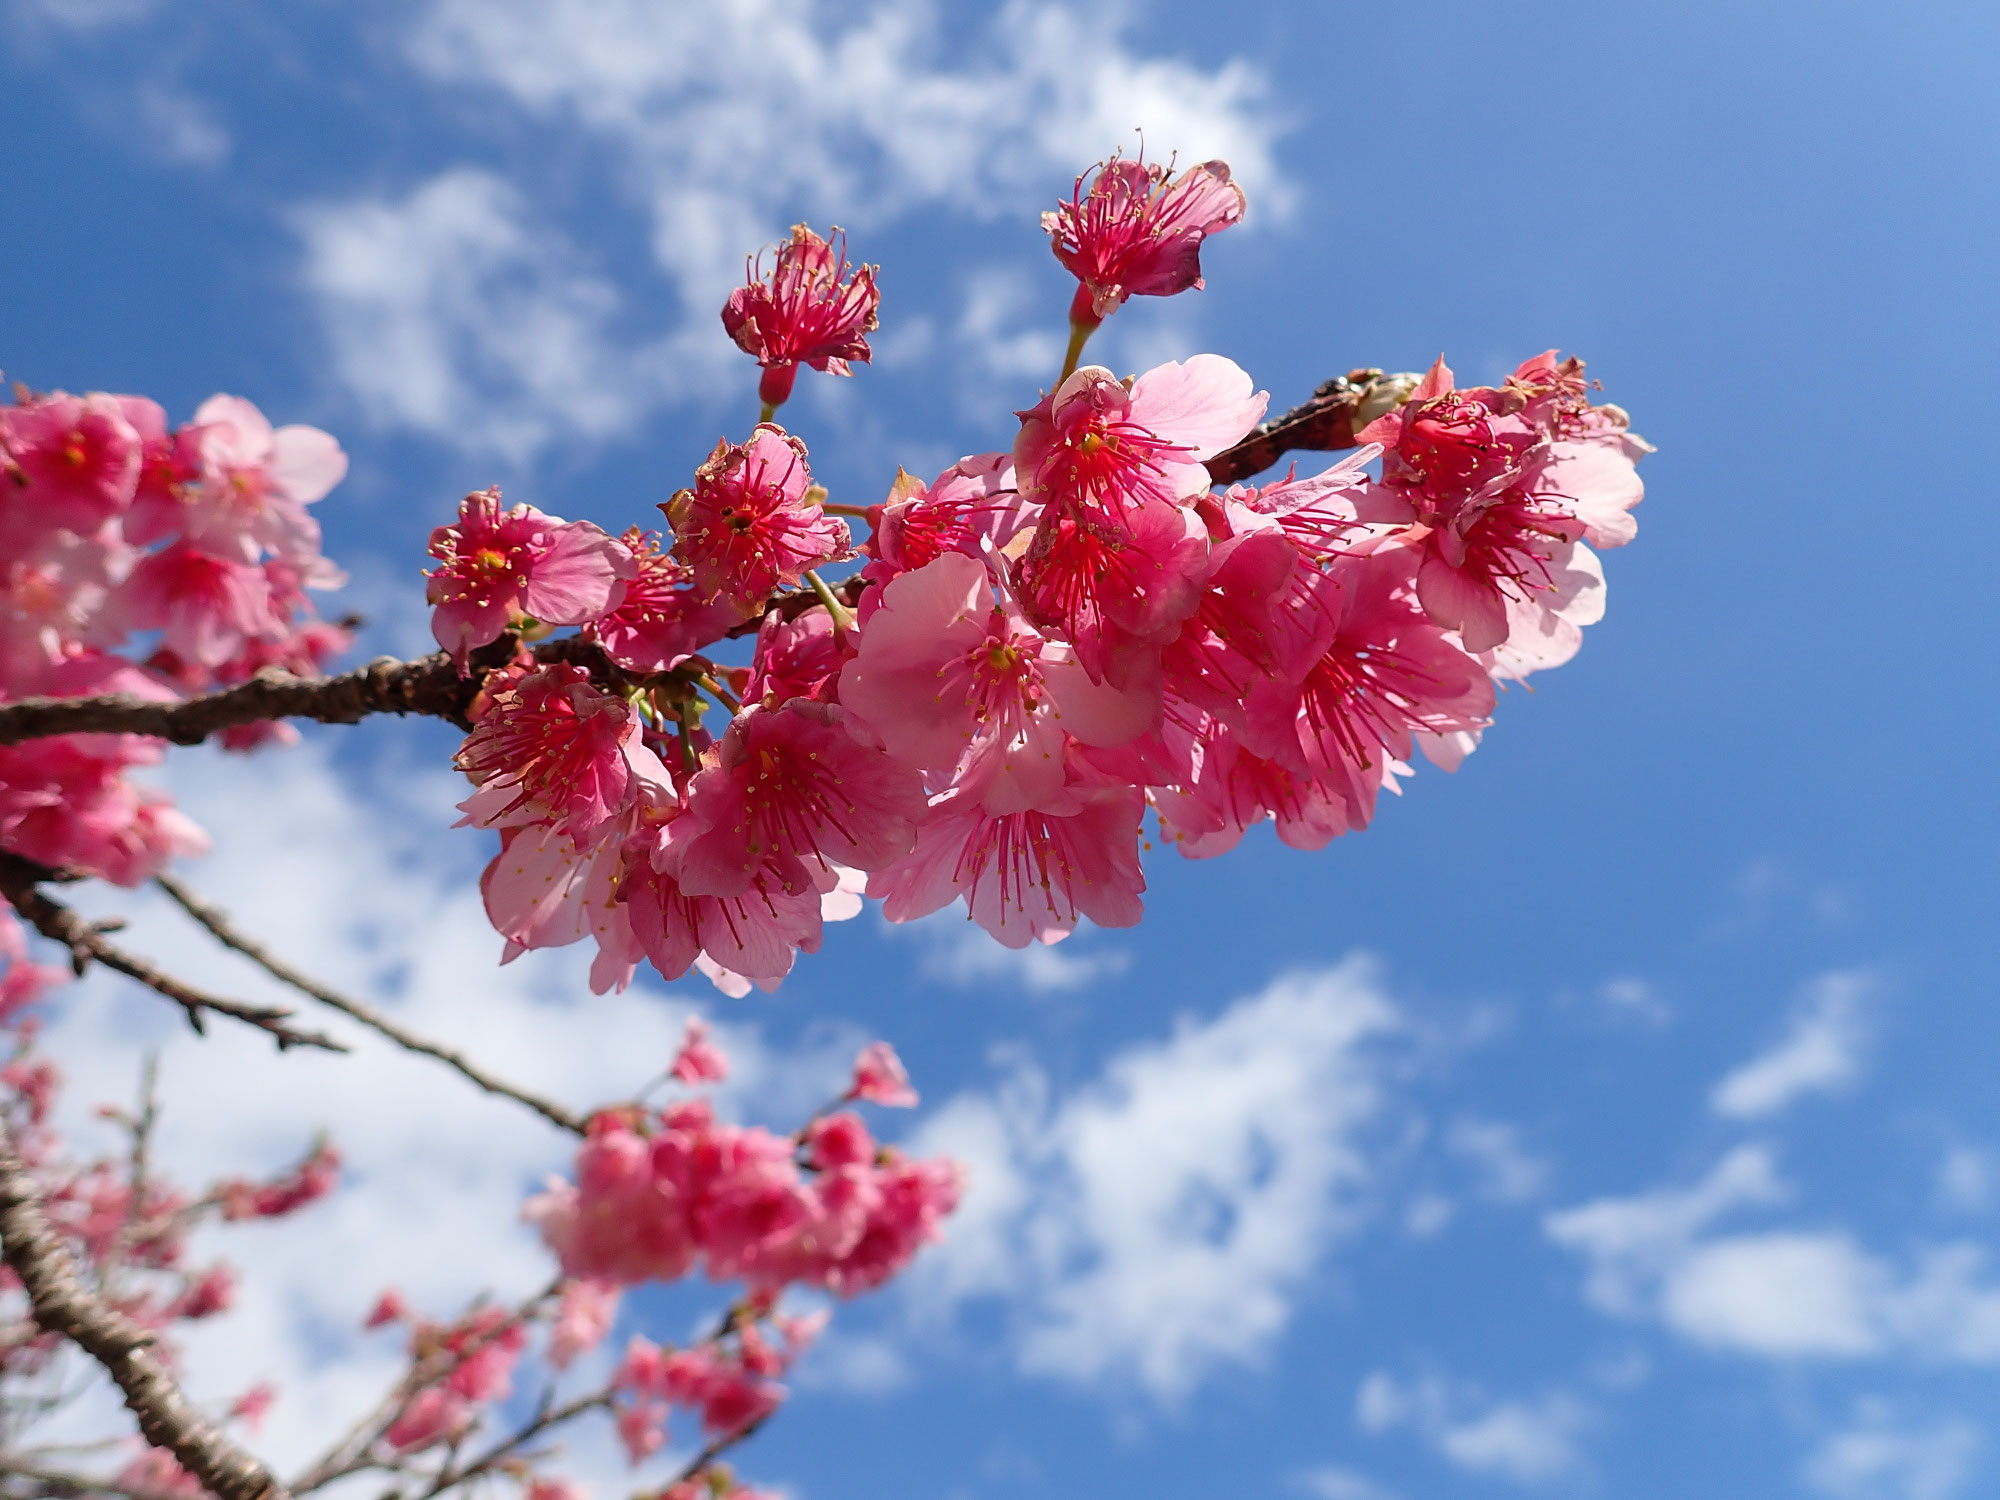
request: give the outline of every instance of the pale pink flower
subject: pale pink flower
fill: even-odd
[[[822,933],[821,897],[811,884],[796,890],[786,889],[775,876],[760,870],[742,892],[726,897],[687,894],[673,872],[681,851],[664,841],[655,855],[632,857],[621,893],[633,938],[664,979],[678,979],[692,967],[713,967],[743,980],[742,994],[754,983],[772,988],[790,972],[796,953],[817,951]],[[700,825],[691,818],[677,820],[691,838]]]
[[[996,816],[983,810],[975,787],[958,786],[934,799],[918,830],[912,854],[871,875],[868,895],[884,899],[884,916],[893,923],[914,920],[963,897],[971,918],[1009,948],[1022,948],[1032,940],[1053,941],[1071,931],[1086,916],[1104,928],[1132,926],[1141,918],[1144,883],[1137,846],[1145,799],[1137,787],[1073,781],[1061,807]]]
[[[469,1427],[473,1416],[472,1405],[464,1398],[442,1386],[430,1386],[419,1391],[407,1401],[383,1434],[388,1445],[400,1452],[415,1452],[463,1432]]]
[[[827,515],[813,493],[804,444],[773,423],[759,423],[747,445],[721,442],[697,471],[693,488],[680,490],[662,507],[675,533],[675,552],[690,568],[701,597],[724,599],[746,616],[758,611],[778,588],[798,582],[802,572],[848,555],[850,540],[845,521]]]
[[[616,609],[586,623],[582,633],[600,643],[613,661],[632,672],[650,673],[671,670],[708,643],[721,637],[744,617],[725,599],[704,599],[692,586],[692,571],[659,546],[658,534],[632,527],[625,532],[621,541],[635,559],[636,571]]]
[[[909,851],[924,797],[916,773],[890,756],[867,728],[839,706],[796,699],[776,709],[753,707],[738,715],[717,748],[716,761],[692,778],[687,805],[700,826],[680,849],[676,874],[681,891],[694,895],[740,896],[768,869],[782,888],[795,893],[825,889],[834,865],[874,871]]]
[[[1399,548],[1342,561],[1326,574],[1318,575],[1292,610],[1301,635],[1293,646],[1288,675],[1258,684],[1248,704],[1245,744],[1253,752],[1307,773],[1339,774],[1352,828],[1365,827],[1390,763],[1409,760],[1415,731],[1438,735],[1483,727],[1495,703],[1492,682],[1482,667],[1428,618],[1414,596],[1414,559],[1411,549]]]
[[[789,398],[799,362],[834,375],[850,375],[848,360],[870,360],[866,334],[876,328],[880,296],[876,281],[878,267],[862,264],[848,272],[844,232],[836,227],[826,240],[801,223],[777,250],[770,275],[762,273],[761,257],[747,269],[746,284],[732,291],[720,315],[729,338],[765,368],[759,399],[775,407]]]
[[[118,1470],[113,1482],[125,1490],[151,1496],[179,1497],[183,1500],[207,1500],[208,1492],[196,1477],[184,1469],[167,1449],[150,1447]]]
[[[246,562],[256,562],[265,550],[297,562],[318,556],[321,530],[304,508],[322,498],[346,475],[348,459],[335,439],[317,428],[295,424],[275,430],[255,405],[239,397],[215,395],[198,408],[193,424],[198,434],[202,481],[188,496],[181,531],[186,540],[209,551]]]
[[[125,628],[137,630],[159,629],[164,646],[182,659],[212,669],[241,652],[252,641],[282,638],[286,627],[274,610],[269,579],[262,567],[225,558],[181,542],[144,557],[114,594],[107,611]]]
[[[643,741],[643,724],[629,702],[596,689],[585,669],[564,663],[556,663],[528,672],[491,695],[487,707],[453,761],[479,788],[460,807],[470,824],[487,827],[541,824],[561,827],[581,849],[637,799],[672,800],[673,786],[667,769]]]
[[[914,1107],[918,1102],[918,1095],[910,1085],[906,1070],[894,1049],[886,1041],[876,1041],[865,1047],[857,1057],[850,1086],[845,1097],[896,1107]]]
[[[1246,830],[1268,817],[1274,819],[1279,840],[1292,847],[1315,851],[1351,827],[1344,778],[1318,775],[1250,753],[1230,729],[1216,725],[1205,739],[1197,775],[1190,785],[1152,787],[1152,801],[1159,815],[1163,837],[1186,858],[1209,858],[1225,853],[1237,846]]]
[[[528,1483],[523,1500],[589,1500],[590,1492],[588,1488],[572,1481],[548,1476],[537,1476]]]
[[[80,397],[57,391],[0,411],[0,470],[10,469],[12,482],[0,486],[0,545],[10,554],[25,547],[30,537],[42,528],[59,527],[84,535],[95,531],[132,502],[138,481],[143,444],[115,397],[98,392]]]
[[[1121,745],[1147,729],[1157,708],[1157,695],[1093,683],[1065,645],[1048,641],[1024,621],[995,605],[986,566],[962,553],[948,552],[888,583],[862,631],[858,655],[841,671],[840,699],[880,735],[891,754],[919,769],[950,771],[969,759],[982,762],[984,794],[989,811],[1013,812],[1059,798],[1063,789],[1065,735],[1096,745]]]
[[[498,488],[466,495],[455,524],[434,529],[428,549],[440,564],[428,573],[427,599],[435,606],[432,623],[435,637],[463,668],[470,650],[497,639],[509,625],[525,617],[551,625],[578,625],[612,612],[622,603],[626,583],[637,574],[637,562],[626,547],[589,522],[565,522],[524,505],[503,511]]]
[[[627,988],[643,952],[625,903],[619,899],[619,884],[625,873],[620,832],[615,827],[581,849],[562,825],[502,827],[500,852],[482,874],[480,885],[488,919],[508,943],[501,962],[510,962],[525,950],[563,946],[592,937],[598,950],[588,977],[593,994]]]
[[[1203,239],[1240,221],[1246,202],[1225,161],[1201,163],[1176,176],[1168,166],[1116,157],[1099,165],[1087,195],[1079,175],[1071,200],[1042,215],[1042,229],[1050,235],[1055,256],[1081,283],[1071,313],[1072,321],[1092,326],[1110,315],[1130,295],[1164,296],[1203,286],[1198,255]]]
[[[615,1320],[621,1294],[615,1286],[595,1280],[569,1280],[563,1285],[548,1347],[548,1360],[558,1369],[567,1368],[579,1356],[597,1347],[609,1335]]]
[[[614,1425],[631,1464],[637,1465],[663,1447],[667,1439],[667,1421],[670,1411],[664,1402],[642,1401],[624,1405],[619,1410]]]
[[[689,1016],[682,1044],[668,1070],[668,1075],[678,1081],[689,1084],[723,1081],[729,1074],[726,1055],[710,1039],[710,1028],[707,1022],[698,1016]]]

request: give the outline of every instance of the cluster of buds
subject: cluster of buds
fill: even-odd
[[[1355,453],[1319,474],[1217,491],[1205,463],[1253,432],[1268,399],[1231,360],[1207,353],[1126,378],[1077,360],[1088,334],[1128,298],[1199,287],[1202,240],[1240,219],[1244,197],[1220,161],[1183,172],[1115,158],[1043,220],[1058,259],[1079,278],[1070,357],[1054,386],[1020,414],[1011,449],[963,458],[928,483],[901,472],[879,506],[830,506],[798,437],[767,419],[741,444],[724,440],[664,509],[673,537],[604,532],[475,495],[433,544],[439,639],[454,648],[570,622],[605,654],[615,682],[554,654],[526,655],[488,678],[458,764],[476,784],[465,819],[502,835],[483,890],[509,952],[595,938],[594,987],[623,987],[643,960],[671,979],[696,966],[730,993],[776,984],[864,894],[898,923],[961,901],[972,919],[1009,947],[1062,939],[1083,919],[1118,928],[1141,918],[1143,824],[1150,808],[1165,843],[1193,858],[1221,853],[1266,819],[1285,843],[1309,849],[1370,823],[1381,790],[1398,790],[1418,755],[1455,770],[1491,722],[1497,686],[1566,662],[1604,606],[1600,550],[1631,539],[1644,444],[1617,407],[1592,404],[1580,361],[1537,355],[1497,386],[1459,389],[1441,359],[1425,378],[1379,382]],[[873,317],[874,273],[841,284],[822,241],[796,230],[771,277],[732,296],[724,323],[770,370],[835,348],[859,358]],[[755,631],[748,665],[724,666],[705,652]],[[708,703],[730,714],[720,735],[703,725]],[[839,563],[860,567],[835,585],[820,574]],[[844,517],[870,524],[857,546]]]
[[[121,692],[163,701],[242,681],[266,666],[309,675],[349,643],[346,629],[316,618],[306,592],[338,586],[342,577],[320,553],[320,529],[307,509],[343,478],[347,459],[330,435],[303,425],[275,429],[249,401],[219,394],[201,405],[191,423],[170,429],[160,405],[137,396],[34,394],[16,388],[16,404],[0,409],[0,701],[38,695],[66,697]],[[159,760],[159,742],[129,735],[70,735],[0,749],[0,846],[37,861],[136,885],[176,856],[205,848],[203,834],[153,791],[130,782],[126,770]],[[293,735],[280,723],[232,727],[222,741],[234,750]]]

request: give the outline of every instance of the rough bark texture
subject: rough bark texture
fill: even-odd
[[[117,1384],[146,1441],[167,1450],[219,1500],[289,1500],[288,1492],[258,1460],[234,1445],[190,1403],[150,1348],[153,1335],[105,1304],[85,1287],[71,1254],[44,1215],[40,1197],[4,1123],[0,1121],[0,1258],[20,1278],[39,1326],[74,1343],[100,1364]]]
[[[1287,451],[1330,451],[1356,447],[1358,433],[1377,417],[1399,406],[1421,378],[1412,374],[1388,374],[1378,369],[1357,369],[1324,382],[1306,402],[1258,426],[1249,436],[1206,462],[1213,483],[1226,484],[1242,481],[1271,467]]]

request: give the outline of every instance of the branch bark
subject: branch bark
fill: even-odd
[[[52,874],[37,864],[0,850],[0,895],[45,937],[70,949],[74,971],[81,977],[92,960],[123,974],[182,1006],[194,1031],[206,1035],[206,1014],[222,1015],[264,1031],[272,1037],[281,1051],[301,1045],[342,1053],[350,1049],[323,1033],[290,1025],[291,1011],[212,995],[186,983],[108,942],[99,927],[42,893],[37,885]]]
[[[44,1214],[40,1197],[4,1123],[0,1120],[0,1257],[21,1281],[39,1326],[78,1345],[105,1369],[120,1390],[146,1441],[169,1452],[219,1500],[291,1500],[282,1485],[258,1460],[235,1445],[188,1401],[150,1347],[154,1336],[88,1292],[69,1251]]]
[[[203,900],[170,874],[159,874],[154,882],[219,942],[249,959],[277,980],[337,1010],[407,1050],[443,1062],[484,1091],[520,1102],[559,1128],[582,1135],[585,1122],[561,1105],[500,1079],[475,1064],[462,1053],[417,1035],[366,1003],[334,991],[272,955],[266,947],[237,930],[219,909]]]
[[[1358,433],[1373,420],[1400,405],[1422,378],[1413,374],[1387,374],[1377,369],[1356,369],[1322,383],[1306,402],[1260,425],[1244,439],[1205,462],[1213,483],[1231,485],[1270,468],[1287,451],[1329,451],[1356,447]]]

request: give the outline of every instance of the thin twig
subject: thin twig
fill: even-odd
[[[223,945],[243,955],[279,981],[357,1021],[405,1049],[441,1061],[486,1092],[518,1101],[561,1129],[580,1134],[586,1129],[583,1120],[561,1105],[493,1076],[457,1051],[413,1033],[368,1004],[335,991],[274,956],[262,944],[238,931],[220,909],[196,895],[176,878],[162,872],[154,881],[165,893]]]
[[[103,1479],[74,1474],[38,1466],[0,1455],[0,1481],[10,1478],[27,1479],[37,1487],[32,1493],[37,1500],[85,1500],[85,1497],[116,1496],[126,1500],[185,1500],[185,1496],[175,1496],[163,1491],[138,1488]]]
[[[282,1485],[259,1461],[238,1447],[192,1406],[150,1348],[154,1336],[86,1290],[72,1255],[47,1220],[32,1179],[17,1153],[4,1120],[0,1120],[0,1258],[20,1279],[38,1323],[49,1332],[75,1343],[103,1367],[120,1389],[147,1442],[167,1450],[219,1500],[290,1500]]]
[[[446,1490],[486,1474],[511,1457],[534,1438],[591,1410],[611,1407],[612,1389],[607,1387],[558,1407],[543,1410],[532,1420],[514,1433],[496,1443],[462,1467],[448,1463],[416,1500],[431,1500]]]
[[[322,1033],[290,1025],[291,1010],[219,997],[197,989],[106,941],[100,928],[38,890],[42,867],[0,850],[0,894],[44,936],[70,949],[73,970],[81,977],[92,960],[121,973],[182,1006],[196,1034],[206,1035],[205,1016],[211,1012],[248,1024],[271,1035],[281,1050],[303,1045],[341,1053],[350,1049]]]

